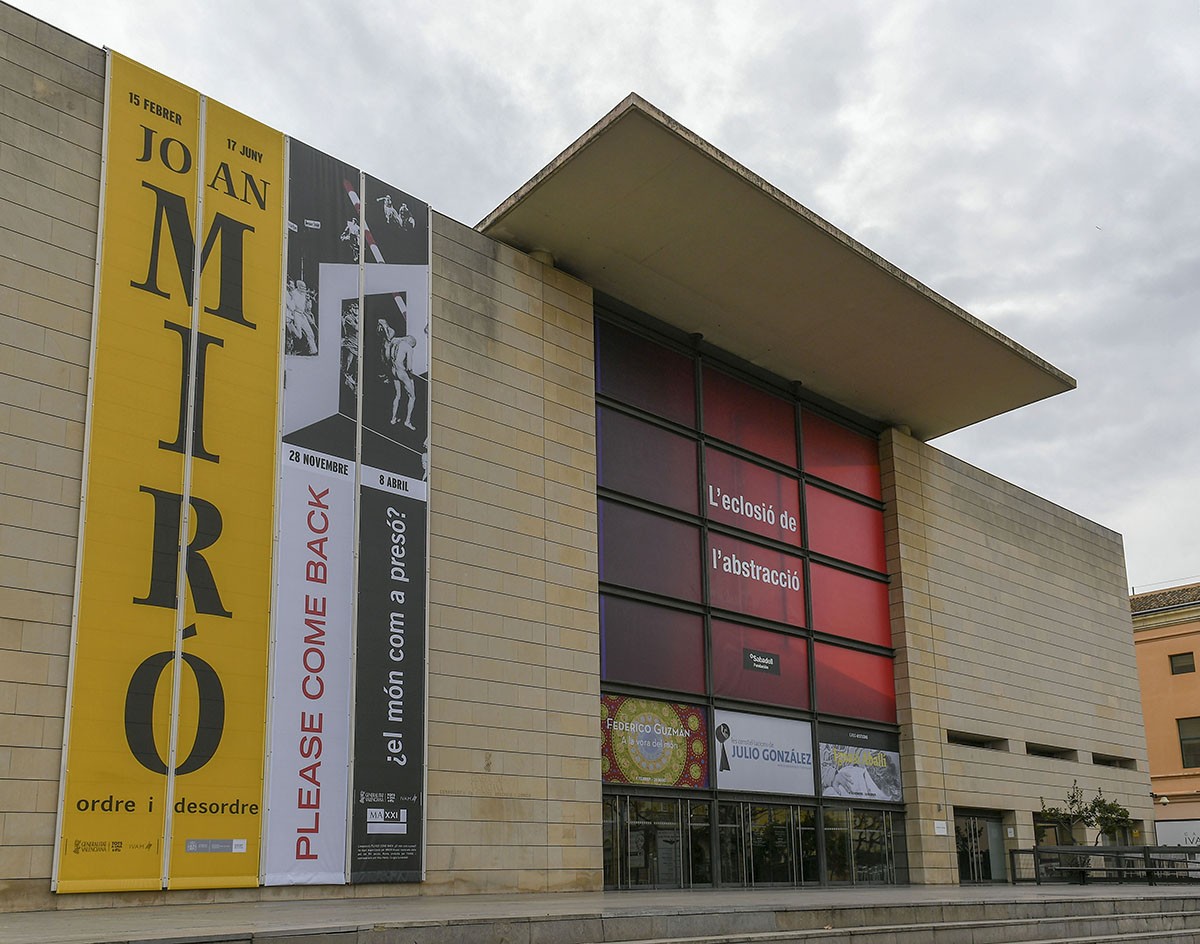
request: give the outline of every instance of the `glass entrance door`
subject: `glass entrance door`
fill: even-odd
[[[975,884],[1006,881],[1005,851],[1002,818],[997,814],[974,812],[955,814],[955,832],[960,884]]]

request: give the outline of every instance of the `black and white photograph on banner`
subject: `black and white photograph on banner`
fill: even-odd
[[[363,367],[363,460],[366,465],[387,470],[418,481],[425,479],[428,430],[428,368],[420,372],[419,351],[428,349],[428,319],[417,319],[416,305],[409,308],[406,291],[366,294],[364,302]],[[404,276],[408,267],[387,267]]]
[[[289,188],[285,298],[285,351],[284,442],[324,454],[350,459],[354,453],[357,392],[358,294],[357,240],[344,240],[348,219],[357,220],[356,193],[361,175],[357,169],[293,139],[289,143]]]
[[[820,764],[821,790],[822,796],[899,802],[902,798],[900,759],[898,749],[898,735],[874,730],[822,724],[820,732]]]
[[[428,464],[428,394],[430,351],[428,296],[429,206],[408,194],[367,175],[363,208],[366,227],[363,233],[365,290],[363,332],[363,461],[366,466],[386,470],[416,481],[426,480]]]

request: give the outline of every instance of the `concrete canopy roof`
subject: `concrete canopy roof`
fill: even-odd
[[[745,360],[877,421],[911,428],[913,435],[926,440],[1074,388],[1076,381],[887,262],[637,96],[632,94],[477,226],[486,235],[525,251],[548,250],[558,266],[603,292]]]

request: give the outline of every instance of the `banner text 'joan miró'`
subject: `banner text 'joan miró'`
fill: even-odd
[[[425,602],[429,384],[429,208],[424,204],[117,54],[109,53],[102,207],[79,575],[54,883],[59,892],[418,880],[423,877]]]

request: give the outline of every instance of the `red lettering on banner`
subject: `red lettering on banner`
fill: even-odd
[[[320,857],[313,849],[311,835],[319,834],[320,786],[319,777],[322,749],[323,712],[301,712],[299,720],[302,733],[298,741],[299,762],[312,760],[307,766],[298,766],[298,778],[311,784],[311,789],[300,785],[297,789],[297,810],[312,811],[311,826],[296,826],[295,860],[313,860]],[[306,647],[301,654],[301,663],[306,672],[301,679],[301,690],[306,699],[318,701],[325,695],[325,684],[321,674],[325,667],[325,619],[328,609],[327,596],[306,594],[304,598],[304,640]],[[306,525],[311,535],[325,535],[330,530],[332,513],[327,498],[330,490],[326,488],[318,492],[309,484],[308,489],[310,510],[306,517]],[[308,552],[315,557],[305,562],[305,580],[309,583],[325,584],[329,576],[325,549],[328,536],[312,537],[306,544]]]
[[[320,788],[308,789],[302,787],[298,789],[297,802],[298,809],[319,809],[320,805]]]

